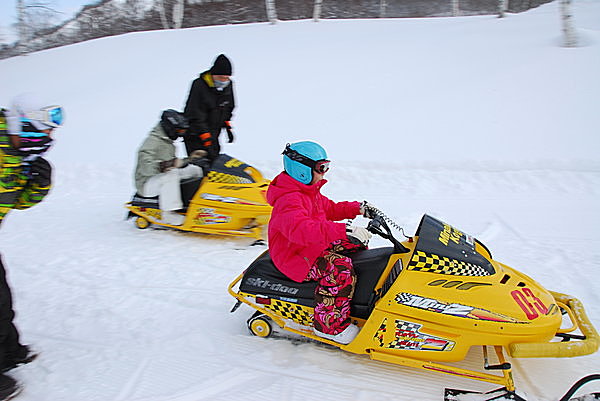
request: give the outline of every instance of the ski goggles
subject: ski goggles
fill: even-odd
[[[326,173],[330,167],[330,161],[325,159],[316,161],[309,158],[303,155],[292,149],[288,143],[282,154],[288,157],[292,160],[300,163],[309,167],[316,172],[322,174]]]
[[[34,120],[39,122],[51,128],[55,128],[61,126],[63,123],[64,117],[64,113],[62,107],[58,106],[49,106],[42,109],[26,113],[25,117],[30,120]]]

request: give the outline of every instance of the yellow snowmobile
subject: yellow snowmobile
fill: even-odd
[[[238,300],[232,312],[243,303],[257,310],[247,321],[250,332],[256,336],[267,337],[274,333],[291,333],[353,353],[369,355],[373,359],[482,381],[503,386],[478,399],[501,399],[524,400],[516,394],[510,364],[504,354],[514,358],[537,357],[570,357],[594,353],[600,345],[598,334],[587,317],[582,304],[574,297],[547,290],[531,278],[506,265],[492,259],[491,253],[480,241],[433,217],[424,215],[414,236],[401,243],[393,235],[386,221],[396,228],[400,228],[379,210],[371,206],[375,216],[368,224],[369,231],[391,241],[394,246],[363,250],[351,256],[357,276],[357,283],[351,309],[353,320],[361,329],[357,337],[346,346],[314,335],[312,326],[315,282],[295,282],[288,279],[274,266],[267,250],[229,285],[229,293]],[[482,346],[484,362],[482,371],[456,367],[446,363],[463,360],[472,346]],[[455,400],[457,395],[469,393],[461,390],[446,389],[446,401]],[[563,329],[563,315],[568,326]]]
[[[183,225],[177,226],[167,224],[161,220],[161,212],[158,205],[158,197],[143,197],[136,193],[131,201],[124,205],[129,211],[127,218],[135,217],[134,222],[139,229],[145,229],[153,224],[185,231],[222,235],[254,238],[258,241],[263,240],[263,228],[269,221],[272,207],[267,203],[265,196],[269,183],[257,169],[239,160],[225,154],[220,154],[210,167],[204,177],[185,180],[181,184],[184,209],[180,212],[186,216]]]

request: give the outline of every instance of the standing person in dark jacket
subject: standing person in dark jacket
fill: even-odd
[[[230,78],[232,74],[231,62],[224,54],[220,54],[215,60],[213,66],[208,70],[200,74],[199,78],[195,79],[192,84],[184,110],[184,114],[190,125],[187,135],[184,140],[188,156],[194,151],[200,149],[206,150],[210,159],[214,160],[218,155],[220,151],[219,136],[222,129],[226,129],[229,143],[234,142],[234,136],[230,122],[235,105],[234,98],[233,84]]]
[[[15,98],[10,111],[0,110],[0,225],[8,212],[13,209],[26,209],[42,201],[50,189],[52,166],[42,157],[52,144],[52,131],[62,125],[63,113],[61,106],[51,106],[38,100],[32,94],[23,94]],[[13,322],[14,314],[11,291],[6,279],[6,273],[0,258],[0,401],[10,399],[20,392],[21,388],[15,380],[4,373],[22,364],[30,362],[38,355],[27,346],[20,343],[18,331]]]

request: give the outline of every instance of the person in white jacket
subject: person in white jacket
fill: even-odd
[[[203,176],[203,167],[207,167],[206,152],[201,150],[195,152],[188,158],[182,159],[176,157],[176,148],[174,143],[176,139],[185,135],[189,124],[182,113],[169,109],[162,113],[160,122],[153,128],[139,149],[135,177],[136,190],[141,197],[151,197],[158,196],[159,206],[161,210],[161,222],[172,225],[182,225],[185,219],[184,215],[178,212],[183,206],[180,184],[181,180]]]

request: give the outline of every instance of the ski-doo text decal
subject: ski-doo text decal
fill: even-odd
[[[416,250],[412,257],[407,270],[412,270],[426,272],[451,275],[464,276],[489,276],[490,274],[486,269],[481,266],[467,262],[457,260],[431,253],[427,253],[420,250]]]
[[[286,294],[296,295],[299,291],[299,289],[294,287],[287,286],[280,283],[275,283],[270,281],[270,280],[257,277],[250,277],[244,282],[248,285],[259,288],[267,288],[273,291],[280,292]]]
[[[519,323],[516,319],[492,312],[482,309],[456,303],[447,303],[432,299],[408,293],[400,293],[396,295],[395,299],[398,304],[443,314],[472,319],[500,322],[504,322]]]
[[[421,324],[398,320],[394,320],[394,327],[388,327],[387,318],[384,318],[380,327],[375,334],[374,339],[382,348],[403,349],[429,351],[450,351],[454,348],[455,342],[438,337],[433,336],[420,332]]]
[[[209,208],[200,208],[193,221],[196,224],[217,224],[226,223],[230,221],[232,217],[216,213],[215,209]]]

